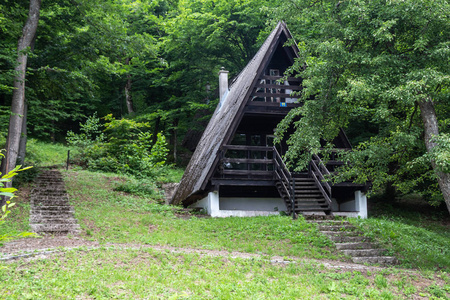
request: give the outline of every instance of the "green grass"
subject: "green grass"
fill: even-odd
[[[27,147],[26,164],[29,165],[50,166],[54,165],[65,166],[67,159],[67,153],[70,148],[64,145],[56,143],[50,143],[44,142],[34,139],[29,139],[27,143]]]
[[[330,270],[316,263],[298,262],[287,264],[273,264],[264,259],[251,259],[224,257],[212,257],[195,254],[173,253],[148,249],[99,249],[88,251],[78,250],[65,252],[50,259],[15,262],[0,270],[0,297],[6,299],[276,299],[400,299],[413,298],[418,295],[431,299],[444,299],[450,291],[449,280],[445,281],[439,273],[424,279],[421,275],[391,269],[369,272]]]
[[[242,251],[254,253],[262,253],[270,255],[289,255],[336,259],[339,255],[329,240],[320,234],[315,226],[309,224],[304,220],[293,221],[288,217],[277,216],[271,217],[237,218],[214,219],[193,217],[189,219],[179,218],[174,215],[172,207],[159,204],[155,199],[134,196],[114,191],[114,186],[127,180],[126,177],[108,174],[83,171],[76,172],[65,172],[68,192],[76,210],[76,216],[90,237],[102,242],[158,244],[171,246],[234,251]]]
[[[14,236],[24,232],[30,231],[29,220],[30,205],[28,197],[28,194],[31,188],[28,184],[20,189],[18,193],[16,193],[16,197],[11,200],[11,202],[15,203],[15,206],[11,208],[11,212],[5,220],[4,224],[0,224],[0,235],[4,235],[8,234]]]
[[[448,216],[437,217],[440,213],[436,211],[433,215],[418,212],[402,206],[398,207],[390,205],[381,205],[381,207],[374,210],[374,216],[367,219],[352,219],[351,221],[360,227],[365,234],[380,243],[381,245],[390,250],[391,254],[397,256],[402,266],[425,269],[441,269],[450,272],[450,233],[448,220]]]
[[[412,299],[420,297],[431,299],[447,299],[450,294],[450,279],[446,254],[449,237],[445,225],[438,226],[439,220],[420,219],[417,215],[400,215],[396,209],[384,210],[387,214],[366,220],[353,220],[367,232],[380,239],[392,253],[400,257],[402,267],[420,267],[419,272],[394,268],[365,271],[347,271],[343,269],[328,269],[309,258],[346,260],[336,250],[330,241],[319,233],[315,226],[308,224],[302,217],[295,221],[288,217],[279,216],[246,218],[209,218],[181,215],[179,209],[160,204],[161,195],[154,182],[127,177],[122,175],[70,170],[63,171],[67,189],[85,238],[99,241],[103,246],[107,243],[120,243],[125,246],[139,244],[254,253],[262,256],[247,259],[224,256],[212,257],[193,253],[173,253],[168,250],[105,248],[90,250],[83,249],[66,251],[51,258],[31,261],[20,260],[9,264],[0,270],[0,298],[11,299],[278,299]],[[23,229],[26,224],[28,207],[24,199],[21,213],[11,215],[9,228]],[[290,264],[272,264],[269,259],[273,256],[296,257]],[[127,192],[137,188],[140,197]],[[428,233],[422,236],[422,230]]]

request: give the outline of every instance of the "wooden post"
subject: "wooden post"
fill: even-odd
[[[70,150],[68,150],[67,157],[66,169],[67,171],[69,167],[70,157]]]

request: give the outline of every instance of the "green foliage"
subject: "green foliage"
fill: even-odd
[[[419,192],[436,200],[443,197],[429,182],[436,182],[435,176],[431,171],[431,159],[435,160],[441,170],[448,170],[448,133],[450,78],[448,74],[450,53],[448,49],[449,15],[450,7],[447,1],[416,0],[394,1],[285,1],[276,10],[279,17],[286,20],[299,44],[300,57],[290,72],[302,75],[304,87],[300,95],[303,106],[290,112],[289,116],[280,124],[277,133],[280,138],[293,123],[296,132],[288,138],[289,150],[286,157],[301,170],[306,166],[312,153],[326,153],[341,128],[349,128],[350,139],[359,142],[352,153],[341,153],[342,160],[351,162],[351,168],[341,168],[339,180],[372,181],[375,191],[390,182],[404,193]],[[426,99],[434,102],[441,134],[435,139],[439,146],[431,153],[427,153],[423,139],[423,124],[417,103]]]
[[[386,205],[378,204],[377,206],[373,205],[374,216],[367,219],[350,219],[350,221],[356,224],[361,228],[365,235],[370,237],[389,250],[391,254],[395,255],[403,266],[424,269],[441,269],[447,272],[450,271],[450,233],[446,224],[448,217],[444,212],[439,213],[434,211],[427,214],[419,209],[406,208],[402,206],[395,207],[391,205]],[[426,204],[415,202],[416,206]]]
[[[82,131],[79,135],[69,131],[67,139],[70,145],[77,148],[79,152],[77,158],[82,165],[86,165],[90,170],[100,170],[108,172],[116,172],[133,175],[139,177],[155,176],[163,171],[168,151],[165,137],[160,133],[157,134],[156,142],[153,145],[152,136],[149,132],[150,128],[149,123],[142,122],[138,122],[128,119],[115,120],[112,115],[108,115],[104,118],[106,123],[102,126],[99,119],[94,115],[87,120],[85,124],[80,124]],[[100,129],[104,127],[103,133]]]
[[[130,177],[116,183],[114,189],[116,191],[120,191],[135,195],[142,197],[159,198],[161,196],[155,183],[152,179],[145,178],[139,179]]]
[[[8,197],[9,199],[13,199],[15,195],[14,195],[17,189],[12,187],[4,187],[4,183],[10,182],[14,176],[15,176],[21,171],[27,170],[31,167],[21,169],[21,166],[16,166],[15,168],[7,173],[2,175],[0,178],[0,197]],[[0,227],[4,225],[7,217],[11,212],[11,208],[15,206],[15,203],[11,202],[10,200],[6,200],[6,203],[1,207],[0,218]],[[0,245],[9,240],[22,237],[33,236],[34,234],[26,232],[15,234],[8,232],[0,234]],[[0,159],[4,155],[0,153]]]
[[[437,145],[432,149],[431,154],[431,158],[436,164],[438,168],[441,172],[450,173],[450,134],[446,133],[443,133],[438,136],[434,137],[434,141]]]

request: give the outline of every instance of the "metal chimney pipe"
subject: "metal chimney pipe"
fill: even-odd
[[[219,72],[219,93],[220,103],[222,103],[226,94],[226,93],[228,90],[228,75],[229,71],[226,71],[223,66]]]

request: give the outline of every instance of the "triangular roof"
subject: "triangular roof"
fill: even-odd
[[[284,22],[279,22],[276,27],[270,34],[259,50],[253,58],[240,73],[231,86],[225,100],[216,109],[188,165],[177,189],[171,201],[172,204],[189,204],[202,197],[209,180],[213,174],[218,161],[218,152],[221,146],[227,143],[231,138],[236,129],[238,122],[242,117],[246,101],[249,97],[260,76],[271,59],[279,43],[283,43],[292,37]],[[298,49],[295,44],[290,46],[291,60],[298,56]]]

